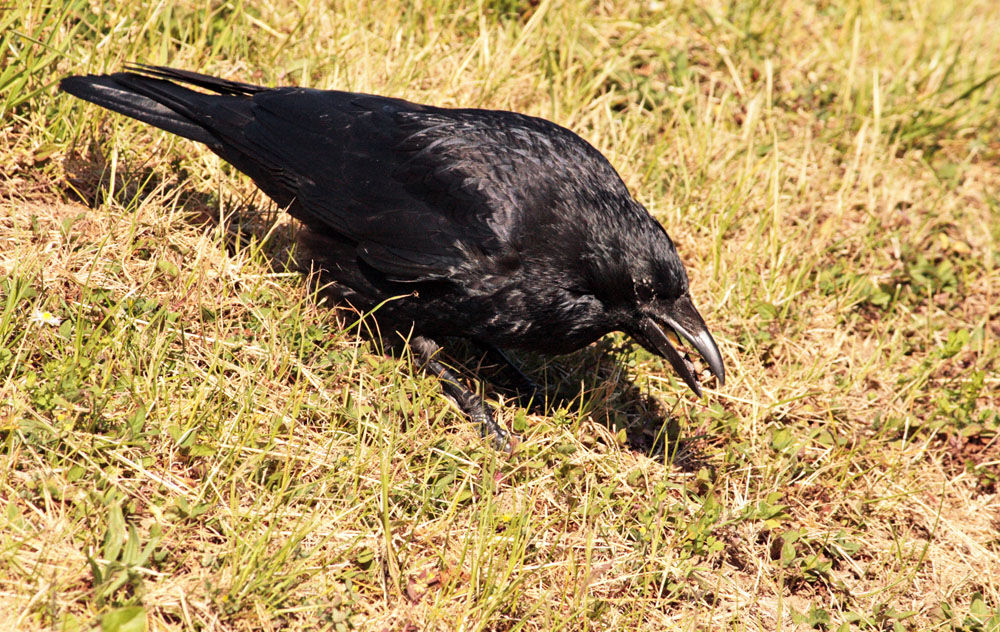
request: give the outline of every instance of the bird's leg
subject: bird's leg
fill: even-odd
[[[511,358],[501,349],[491,344],[479,341],[475,343],[482,349],[490,360],[502,367],[509,385],[517,394],[522,405],[527,405],[531,402],[544,404],[544,398],[545,392],[515,364]],[[543,401],[539,402],[540,394]]]
[[[417,354],[421,367],[425,370],[439,378],[444,392],[473,422],[479,425],[481,435],[485,438],[490,438],[497,450],[510,451],[510,436],[495,419],[491,410],[479,395],[463,385],[458,377],[447,367],[435,358],[441,347],[432,340],[422,336],[414,336],[410,341],[410,346]]]

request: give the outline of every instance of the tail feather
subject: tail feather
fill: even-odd
[[[267,89],[256,85],[226,80],[197,73],[157,66],[131,65],[129,71],[107,75],[68,76],[60,82],[60,89],[77,97],[189,139],[203,143],[218,151],[224,143],[216,133],[226,135],[227,129],[213,129],[220,126],[228,128],[246,121],[249,114],[249,103],[247,98]],[[216,93],[208,94],[179,85],[173,81],[189,84]],[[219,112],[224,107],[226,117],[212,117],[211,112]]]
[[[60,89],[82,99],[186,138],[211,145],[219,142],[203,127],[174,109],[145,94],[127,81],[133,76],[139,79],[144,79],[136,75],[131,76],[125,73],[101,76],[93,75],[66,77],[60,83]],[[150,79],[144,81],[168,82]],[[198,94],[193,91],[187,90],[193,94]]]
[[[205,144],[219,156],[255,180],[262,189],[281,206],[289,206],[296,195],[284,184],[288,178],[279,167],[247,137],[247,129],[254,121],[254,95],[264,92],[266,88],[163,67],[131,66],[130,71],[106,75],[71,76],[61,80],[60,89],[77,97],[183,137]],[[173,81],[196,86],[215,94],[189,88]]]

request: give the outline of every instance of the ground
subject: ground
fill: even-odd
[[[963,630],[1000,630],[1000,376],[1000,49],[994,0],[678,2],[453,1],[152,3],[27,0],[0,11],[0,629],[110,630]],[[548,118],[578,132],[608,156],[632,191],[669,230],[690,272],[693,296],[723,350],[729,380],[697,400],[662,362],[615,335],[569,357],[516,356],[531,376],[554,391],[550,401],[529,409],[490,389],[501,418],[522,440],[513,455],[495,452],[441,395],[435,381],[364,340],[358,316],[331,311],[295,255],[295,230],[244,177],[198,146],[57,93],[56,82],[68,74],[117,70],[130,61],[165,64],[245,81],[372,92],[441,105],[511,109]],[[452,345],[449,358],[468,378],[497,376],[471,350]]]

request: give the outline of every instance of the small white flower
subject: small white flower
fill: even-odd
[[[61,322],[61,319],[49,311],[36,310],[32,313],[31,318],[32,322],[41,325],[59,326]]]

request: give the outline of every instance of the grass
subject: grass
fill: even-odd
[[[0,9],[0,624],[3,629],[106,630],[622,630],[1000,630],[1000,376],[1000,113],[1000,17],[991,0],[899,2],[652,2],[454,1],[150,3],[25,0]],[[672,375],[668,365],[615,337],[563,358],[520,357],[533,377],[559,387],[561,397],[539,415],[505,402],[500,416],[524,441],[513,456],[495,453],[440,395],[437,383],[361,341],[353,317],[341,322],[287,260],[291,226],[239,175],[201,148],[57,93],[57,80],[68,74],[117,70],[130,61],[173,65],[246,81],[368,91],[443,105],[513,109],[546,117],[577,131],[610,157],[633,192],[669,230],[689,268],[695,297],[722,347],[732,381],[697,401]],[[455,349],[453,359],[475,372],[476,358]],[[48,310],[62,322],[37,324],[31,316]]]

